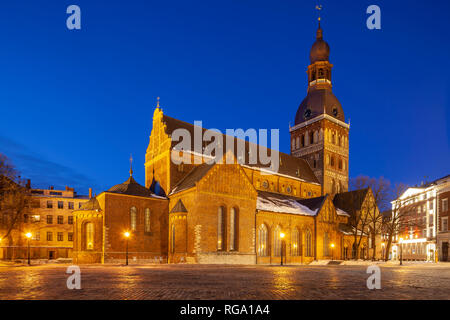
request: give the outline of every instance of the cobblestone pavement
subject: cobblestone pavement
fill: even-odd
[[[220,299],[376,299],[450,299],[450,264],[421,264],[400,266],[381,266],[381,290],[367,290],[366,281],[370,275],[366,273],[367,266],[252,266],[200,265],[157,265],[127,266],[111,265],[107,266],[93,265],[81,265],[81,290],[67,290],[66,282],[69,275],[65,273],[68,265],[12,266],[0,266],[0,299]]]

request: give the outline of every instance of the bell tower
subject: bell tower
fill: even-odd
[[[295,119],[295,125],[290,127],[291,141],[291,155],[307,160],[322,185],[322,194],[334,194],[348,190],[349,131],[350,125],[346,123],[343,109],[339,101],[332,92],[331,74],[333,66],[329,60],[330,47],[323,39],[323,31],[320,25],[320,16],[316,39],[310,50],[310,64],[306,70],[308,81],[307,94],[298,108]]]

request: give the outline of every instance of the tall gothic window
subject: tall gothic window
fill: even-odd
[[[230,250],[238,250],[238,235],[239,231],[238,230],[238,210],[234,207],[230,209],[230,236],[229,240],[230,244]]]
[[[148,233],[151,232],[151,216],[150,209],[148,208],[145,209],[144,222],[144,231]]]
[[[225,217],[225,208],[222,206],[218,208],[218,214],[217,233],[218,237],[217,238],[217,249],[219,250],[223,250],[226,248],[225,245],[225,232],[226,228]]]
[[[292,255],[295,256],[300,256],[301,254],[301,243],[300,239],[301,239],[300,233],[297,228],[295,228],[292,233]]]
[[[280,234],[281,232],[281,228],[279,225],[274,229],[273,236],[273,250],[274,256],[280,256],[281,254],[281,242],[282,242]]]
[[[313,256],[312,251],[312,237],[311,233],[309,229],[307,229],[305,233],[305,255],[309,257]]]
[[[136,207],[132,206],[130,210],[130,227],[131,231],[136,231],[137,229],[137,211]]]
[[[172,253],[176,252],[175,251],[175,223],[172,223],[171,232],[171,241],[170,246],[171,246],[170,248]]]
[[[312,144],[315,142],[314,139],[314,133],[312,130],[309,134],[309,143]]]
[[[268,254],[268,230],[266,225],[264,224],[263,224],[259,226],[258,231],[258,246],[257,248],[259,257],[260,256],[267,256]]]
[[[92,222],[88,222],[85,226],[86,230],[85,229],[86,239],[86,249],[89,250],[93,250],[94,248],[94,225]]]
[[[301,136],[301,147],[304,147],[305,145],[305,136],[303,133]]]
[[[323,238],[323,255],[325,256],[329,256],[329,236],[327,232],[325,232]]]

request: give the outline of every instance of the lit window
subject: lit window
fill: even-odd
[[[235,208],[231,208],[230,213],[230,250],[238,250],[237,246],[239,230],[238,232],[238,216],[237,209]]]
[[[132,207],[130,210],[130,228],[132,231],[136,231],[137,227],[137,211],[136,207]]]
[[[68,235],[68,241],[73,241],[73,232],[69,232]]]
[[[306,249],[305,255],[310,257],[311,255],[312,257],[312,236],[310,230],[308,229],[305,234],[305,242],[306,246],[305,251]]]
[[[292,234],[292,255],[295,256],[300,256],[301,254],[301,245],[300,238],[301,240],[300,233],[297,228],[295,228]]]
[[[258,255],[261,256],[267,256],[268,254],[268,232],[267,228],[265,224],[262,224],[258,229]]]
[[[281,254],[281,242],[282,242],[280,234],[281,234],[281,228],[279,225],[274,229],[273,240],[273,250],[274,256],[280,256]]]
[[[150,209],[148,208],[145,209],[144,226],[144,231],[148,233],[151,232],[151,218]]]
[[[94,225],[92,222],[90,222],[85,225],[86,230],[86,249],[89,250],[93,250],[94,246]]]
[[[224,244],[225,240],[224,237],[226,228],[225,219],[225,208],[221,206],[221,207],[218,208],[218,214],[217,233],[218,234],[217,241],[217,249],[220,250],[224,250],[224,248],[226,248]]]

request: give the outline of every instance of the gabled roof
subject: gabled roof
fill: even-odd
[[[279,152],[279,157],[280,163],[278,172],[274,172],[274,174],[279,174],[288,176],[292,178],[299,179],[312,183],[319,184],[320,183],[306,160],[291,156],[285,153]],[[272,150],[268,148],[233,137],[232,136],[234,143],[233,150],[237,150],[237,146],[238,142],[244,142],[246,158],[244,163],[241,164],[253,168],[266,169],[270,170],[269,165],[259,162],[255,164],[251,164],[248,156],[252,147],[256,147],[259,152],[265,152],[269,157],[272,151]],[[168,116],[163,114],[162,120],[166,126],[166,132],[170,137],[175,129],[185,129],[190,133],[192,141],[191,142],[191,147],[194,148],[194,125]],[[228,136],[222,134],[223,138],[223,156],[228,152],[226,141]],[[202,147],[206,147],[210,142],[202,141]],[[172,148],[180,142],[172,141]],[[208,129],[203,128],[199,128],[204,132]]]
[[[143,186],[136,182],[132,176],[130,176],[126,181],[120,184],[116,185],[112,187],[108,190],[106,192],[119,194],[136,196],[145,197],[150,197],[155,198],[166,199],[166,197],[159,196],[155,194],[149,189]]]
[[[170,194],[171,195],[191,188],[206,175],[213,166],[213,164],[209,164],[203,163],[193,168],[183,179],[178,182],[172,190]]]
[[[335,207],[340,209],[350,214],[355,211],[360,210],[370,188],[366,188],[364,189],[360,189],[336,194],[333,200]]]
[[[182,199],[179,199],[175,206],[174,206],[170,212],[171,213],[175,213],[186,212],[186,213],[188,212],[183,203],[181,200]]]
[[[309,199],[302,199],[291,196],[268,192],[262,191],[258,191],[257,204],[257,210],[273,212],[294,214],[310,216],[315,216],[320,210],[324,202],[325,197],[321,197]]]

